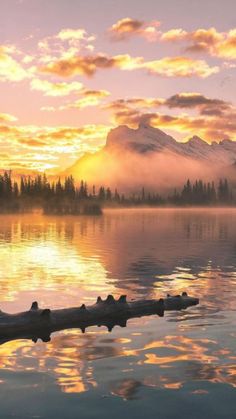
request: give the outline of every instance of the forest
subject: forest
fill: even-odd
[[[116,189],[112,190],[108,187],[101,186],[97,188],[93,185],[90,189],[86,182],[82,180],[78,185],[71,175],[67,177],[62,181],[59,177],[56,181],[49,181],[45,174],[33,177],[27,176],[21,176],[20,180],[14,180],[11,172],[5,171],[0,177],[0,213],[32,212],[35,209],[42,209],[44,214],[55,214],[59,215],[68,214],[73,214],[100,215],[104,207],[158,206],[234,206],[236,202],[231,186],[227,179],[220,179],[217,185],[213,182],[204,182],[200,179],[193,182],[189,180],[179,189],[175,188],[173,192],[165,196],[158,193],[149,191],[142,187],[139,192],[127,194],[121,193]]]

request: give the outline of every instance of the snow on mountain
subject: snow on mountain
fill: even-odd
[[[223,140],[219,143],[215,142],[209,144],[198,136],[194,136],[186,142],[179,142],[159,129],[145,124],[141,124],[137,129],[132,129],[126,126],[120,126],[110,131],[108,135],[105,150],[113,153],[127,150],[138,153],[145,153],[167,151],[197,160],[207,161],[222,166],[230,166],[236,162],[236,142],[229,140]]]
[[[224,176],[234,181],[236,177],[236,142],[228,140],[223,140],[219,143],[215,142],[209,144],[195,135],[186,142],[179,142],[159,129],[151,127],[146,124],[141,124],[137,129],[132,129],[126,126],[120,126],[110,131],[108,135],[106,145],[95,153],[88,153],[74,163],[74,165],[67,169],[62,175],[72,175],[79,180],[84,179],[91,185],[106,185],[124,191],[129,190],[136,191],[143,185],[150,190],[168,191],[175,187],[180,187],[188,178],[193,181],[200,178],[206,181],[217,181],[220,177]]]
[[[174,148],[176,142],[173,138],[157,128],[150,127],[149,125],[144,124],[140,124],[138,129],[134,130],[126,126],[119,126],[109,132],[107,139],[106,146],[106,150],[114,150],[118,148],[126,148],[142,153],[153,151],[159,151],[165,148]]]

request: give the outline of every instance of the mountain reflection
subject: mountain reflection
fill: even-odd
[[[178,391],[189,382],[194,383],[194,393],[203,394],[206,390],[205,384],[223,384],[236,387],[236,355],[234,350],[235,326],[234,316],[236,296],[236,213],[235,209],[183,210],[121,210],[109,211],[102,217],[42,217],[38,215],[29,216],[0,216],[0,284],[1,309],[10,312],[27,309],[36,298],[41,306],[53,308],[80,305],[81,301],[91,303],[98,296],[127,294],[129,298],[158,297],[170,292],[174,294],[185,291],[200,298],[200,305],[185,311],[167,313],[164,318],[151,317],[131,320],[125,329],[115,327],[109,336],[104,328],[91,328],[84,336],[77,330],[60,332],[52,336],[52,340],[46,343],[21,340],[6,343],[0,347],[0,384],[4,385],[7,375],[1,376],[3,372],[11,371],[16,374],[26,372],[40,372],[54,377],[55,383],[64,393],[84,393],[101,387],[106,394],[126,400],[134,400],[141,397],[145,387]]]
[[[211,287],[218,287],[221,293],[226,281],[229,287],[236,281],[235,269],[236,225],[235,209],[225,210],[164,210],[118,210],[107,212],[104,217],[73,217],[57,218],[32,216],[30,221],[25,217],[1,217],[0,238],[0,269],[3,301],[14,301],[22,296],[29,304],[27,290],[35,291],[34,299],[43,299],[47,304],[56,302],[57,306],[67,305],[71,303],[75,294],[74,303],[80,298],[91,299],[102,293],[128,293],[133,297],[154,296],[166,286],[178,291],[184,287],[196,287],[199,293],[199,281],[204,282],[204,289],[210,291]],[[61,288],[66,290],[66,298],[47,300],[48,290],[58,292]],[[222,276],[221,281],[214,281],[215,276]],[[14,252],[14,264],[9,263]]]

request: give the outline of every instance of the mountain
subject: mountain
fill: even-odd
[[[159,129],[142,123],[137,129],[132,129],[127,126],[119,126],[109,132],[105,146],[99,151],[93,154],[86,154],[67,170],[65,174],[71,174],[77,179],[86,179],[89,183],[119,186],[123,189],[134,189],[143,185],[152,188],[171,188],[176,187],[188,178],[192,179],[201,178],[209,181],[224,176],[235,177],[236,149],[236,142],[229,140],[223,140],[219,143],[215,142],[210,144],[195,135],[186,142],[179,142]]]
[[[112,151],[116,151],[120,148],[124,149],[129,149],[136,152],[141,153],[157,151],[161,151],[165,148],[174,148],[177,142],[170,136],[166,134],[162,131],[158,129],[145,124],[140,124],[138,130],[131,129],[127,126],[120,126],[110,131],[108,135],[106,144],[105,149]]]
[[[108,135],[105,148],[113,152],[122,149],[128,149],[134,152],[141,153],[153,152],[168,151],[198,160],[209,161],[224,166],[230,166],[236,162],[236,142],[225,139],[218,143],[214,141],[210,144],[205,141],[198,136],[194,136],[184,143],[176,141],[176,140],[159,129],[145,124],[140,124],[137,130],[133,130],[126,126],[120,126],[110,131]]]

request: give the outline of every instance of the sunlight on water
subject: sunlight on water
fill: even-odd
[[[226,397],[229,411],[234,405],[236,383],[235,318],[236,302],[236,211],[232,209],[186,210],[147,210],[108,210],[103,217],[76,217],[0,216],[0,280],[1,310],[11,312],[28,309],[33,301],[37,299],[41,307],[66,307],[94,302],[97,296],[128,294],[128,298],[158,298],[168,293],[176,294],[185,291],[200,298],[200,305],[181,312],[168,312],[162,319],[154,316],[129,321],[127,328],[115,328],[110,335],[105,328],[91,328],[84,334],[75,329],[53,334],[49,342],[22,340],[2,343],[0,350],[0,396],[3,417],[49,417],[53,404],[58,406],[57,418],[74,418],[80,414],[84,417],[95,418],[99,414],[108,419],[112,407],[117,418],[124,412],[123,401],[130,401],[125,410],[133,417],[142,418],[148,405],[153,413],[159,412],[162,417],[172,418],[176,407],[181,411],[181,399],[186,396],[189,401],[181,414],[181,418],[201,418],[203,409],[207,409],[209,417],[233,417],[222,409],[222,397]],[[6,397],[10,391],[13,400],[10,406]],[[198,406],[193,415],[193,406]]]

